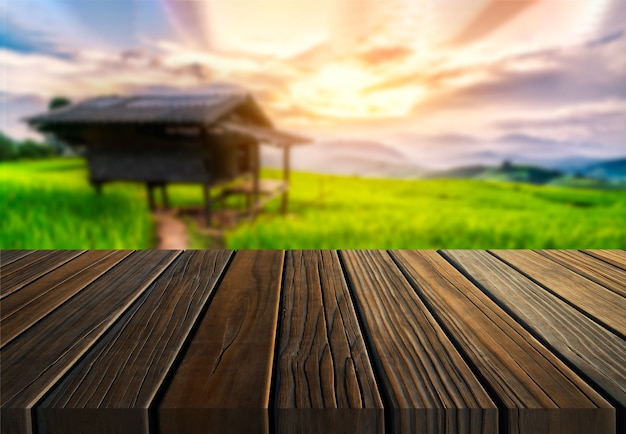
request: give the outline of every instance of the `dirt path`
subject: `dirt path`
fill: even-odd
[[[223,227],[228,224],[232,226],[235,221],[233,216],[226,213],[215,213],[215,219],[223,226],[218,228],[210,227],[206,227],[204,217],[201,209],[186,209],[170,210],[160,209],[153,212],[153,218],[155,219],[157,231],[157,249],[168,250],[183,250],[191,247],[190,233],[195,241],[194,245],[198,244],[203,247],[193,247],[197,248],[222,249],[226,248],[225,235]]]
[[[178,250],[187,249],[189,246],[189,238],[187,233],[187,229],[185,223],[181,219],[177,217],[174,211],[158,210],[153,214],[156,221],[157,231],[157,249],[168,250]]]

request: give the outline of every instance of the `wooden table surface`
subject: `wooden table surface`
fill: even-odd
[[[570,251],[153,251],[0,251],[0,287],[1,433],[357,433],[582,433],[626,433],[626,251]]]

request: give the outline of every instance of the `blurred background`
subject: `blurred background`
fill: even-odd
[[[2,125],[0,139],[0,248],[163,248],[163,231],[172,230],[188,248],[626,248],[626,3],[622,0],[316,0],[204,0],[25,0],[3,4],[0,11]],[[286,216],[278,212],[280,203],[271,201],[259,215],[216,230],[185,213],[172,213],[165,222],[147,208],[145,187],[135,183],[110,183],[99,196],[89,184],[88,170],[81,153],[49,134],[40,134],[24,122],[24,118],[104,95],[202,94],[217,83],[235,85],[248,90],[277,127],[312,139],[312,145],[295,148],[291,154],[290,207]],[[201,188],[191,185],[172,185],[168,194],[175,209],[198,206],[204,200]],[[277,178],[282,156],[280,149],[262,147],[263,177]]]

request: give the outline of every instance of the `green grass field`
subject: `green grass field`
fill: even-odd
[[[44,160],[32,162],[13,162],[0,164],[0,219],[2,226],[1,249],[140,249],[151,248],[153,244],[153,224],[144,199],[144,190],[138,185],[113,185],[105,187],[105,194],[99,198],[87,182],[87,172],[84,162],[78,159]]]
[[[289,216],[282,216],[277,212],[278,200],[252,223],[244,224],[225,235],[228,248],[294,248],[311,249],[315,248],[374,249],[401,248],[437,249],[442,248],[626,248],[626,194],[622,191],[590,190],[483,181],[453,180],[404,181],[330,176],[295,172],[292,176]],[[112,184],[105,187],[103,196],[98,197],[88,184],[84,163],[77,159],[6,163],[0,165],[0,220],[2,224],[1,249],[88,248],[150,248],[154,242],[154,229],[146,204],[144,187],[133,184]],[[194,186],[173,186],[169,190],[173,205],[192,205],[201,203],[201,188]],[[205,247],[196,239],[193,248]],[[264,175],[275,176],[279,174],[268,170]]]

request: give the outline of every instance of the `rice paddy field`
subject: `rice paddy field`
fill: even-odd
[[[103,196],[98,196],[88,183],[85,163],[79,159],[62,159],[4,163],[0,164],[0,218],[2,229],[0,249],[143,249],[153,247],[153,224],[144,197],[144,191],[141,186],[120,184],[105,187]]]
[[[289,212],[285,217],[278,212],[279,200],[271,204],[255,221],[242,224],[225,234],[225,247],[239,249],[360,249],[521,248],[608,249],[626,248],[626,195],[624,191],[610,191],[471,180],[394,180],[293,173]],[[0,221],[2,225],[1,249],[145,249],[155,246],[155,227],[146,204],[144,187],[138,184],[115,183],[105,186],[103,196],[98,196],[88,183],[85,163],[79,159],[58,159],[27,162],[0,163]],[[201,204],[201,189],[197,186],[173,186],[167,189],[174,207]],[[192,248],[216,247],[209,240],[196,236],[191,228]],[[280,173],[268,170],[263,175],[276,178]]]

